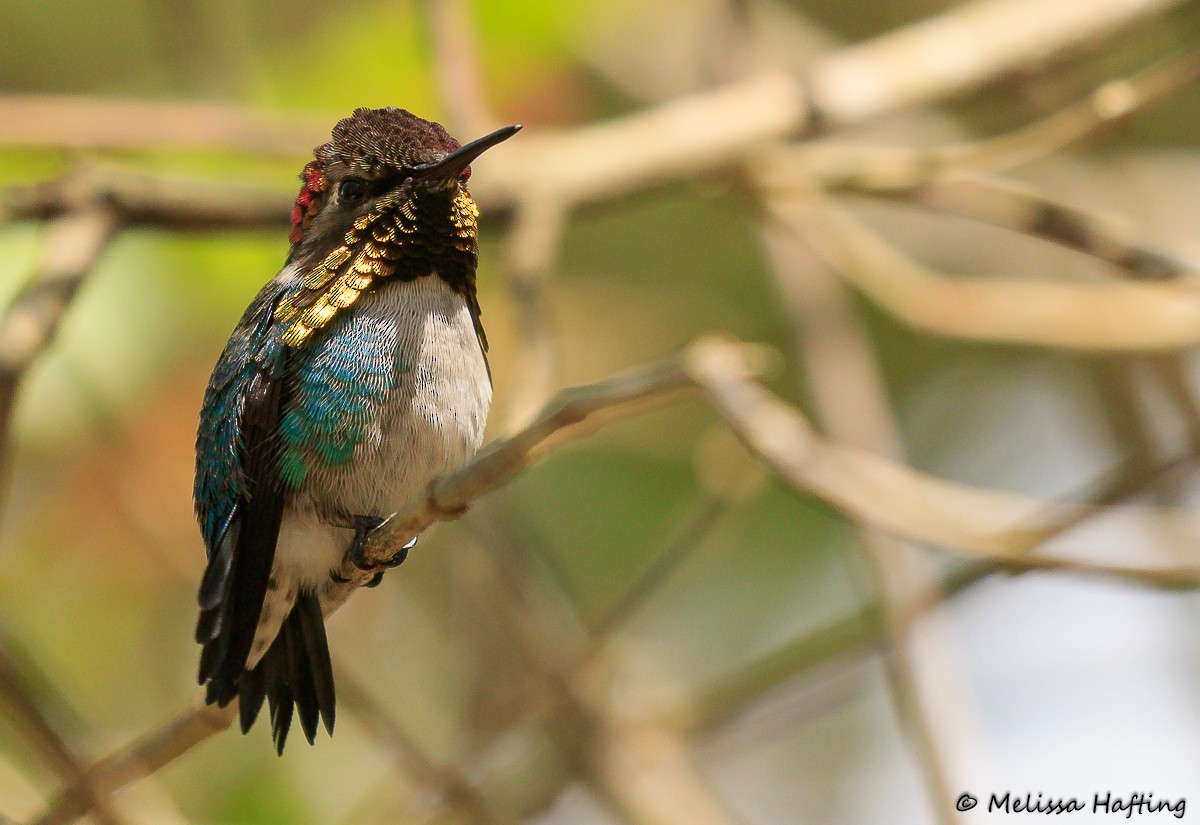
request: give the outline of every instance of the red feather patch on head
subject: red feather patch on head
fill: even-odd
[[[289,237],[290,243],[295,244],[301,240],[304,231],[310,225],[313,218],[320,207],[327,184],[327,180],[316,161],[310,161],[304,168],[300,176],[303,183],[295,202],[291,215],[292,228]]]

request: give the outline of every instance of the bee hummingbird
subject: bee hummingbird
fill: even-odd
[[[209,558],[200,586],[196,641],[202,645],[199,674],[208,702],[224,707],[237,697],[242,730],[246,733],[267,701],[275,746],[282,753],[295,709],[308,742],[314,742],[319,718],[332,734],[336,697],[320,601],[346,555],[367,570],[362,551],[369,532],[439,475],[463,465],[480,445],[493,391],[476,289],[478,210],[466,188],[472,160],[520,130],[515,124],[462,146],[440,125],[392,107],[357,110],[334,127],[331,141],[317,148],[302,173],[285,265],[250,303],[216,364],[202,402],[193,500]],[[387,566],[400,564],[416,537]]]

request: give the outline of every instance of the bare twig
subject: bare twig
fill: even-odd
[[[773,275],[796,335],[817,418],[828,437],[846,444],[861,446],[885,456],[899,458],[904,454],[896,423],[892,420],[873,348],[842,283],[806,245],[803,235],[768,223],[761,232]],[[959,820],[951,802],[957,782],[950,770],[962,760],[951,757],[957,743],[956,709],[964,703],[947,680],[929,679],[930,649],[945,648],[942,630],[938,613],[919,616],[907,610],[910,593],[917,588],[931,589],[936,580],[927,563],[905,543],[859,521],[854,532],[870,579],[870,588],[879,602],[886,666],[893,704],[922,767],[930,805],[941,822],[951,825]],[[931,690],[941,693],[934,700]]]
[[[207,102],[144,101],[44,95],[11,95],[0,97],[0,144],[11,146],[117,150],[175,148],[236,151],[262,155],[303,155],[322,142],[334,117],[285,114],[267,115],[258,109]]]
[[[1194,83],[1200,74],[1200,53],[1190,52],[1170,57],[1127,77],[1106,81],[1083,98],[1041,120],[1007,133],[981,140],[931,147],[905,147],[832,141],[798,143],[771,151],[762,162],[777,177],[796,179],[828,189],[880,194],[917,188],[945,174],[958,171],[999,172],[1020,166],[1086,139],[1162,101],[1166,97]]]
[[[433,807],[445,809],[444,815],[456,820],[461,819],[479,825],[502,825],[510,821],[493,811],[474,785],[454,767],[435,764],[393,715],[379,704],[364,685],[342,666],[337,675],[339,697],[371,731],[373,736],[385,742],[396,756],[399,769],[416,780],[425,792],[425,801]]]
[[[904,323],[940,335],[971,340],[1002,341],[1080,350],[1130,350],[1179,348],[1200,341],[1200,297],[1194,289],[1182,283],[1069,283],[1016,279],[976,280],[955,278],[916,263],[836,205],[822,199],[818,207],[813,196],[805,200],[794,198],[785,204],[772,200],[772,216],[788,224],[803,224],[820,230],[809,234],[819,252],[858,289]]]
[[[730,713],[787,680],[838,657],[852,656],[879,644],[881,621],[879,600],[833,621],[753,660],[736,673],[721,677],[697,693],[689,706],[689,727],[708,731],[726,721]],[[1109,565],[1053,566],[1036,562],[1023,568],[1023,562],[1036,545],[1032,543],[1008,560],[980,560],[962,564],[935,582],[929,582],[920,590],[907,594],[904,611],[914,616],[998,572],[1050,569],[1080,575],[1119,575],[1121,580],[1170,590],[1181,584],[1193,588],[1200,586],[1200,578],[1178,579],[1174,570],[1113,570]],[[1190,451],[1150,469],[1137,462],[1126,462],[1079,497],[1089,506],[1078,511],[1076,519],[1060,521],[1046,539],[1065,534],[1089,518],[1107,512],[1106,508],[1139,496],[1184,466],[1195,463],[1196,453]]]
[[[57,333],[60,322],[76,291],[92,269],[117,229],[117,223],[110,211],[99,207],[59,218],[48,227],[44,243],[44,250],[39,270],[29,285],[23,290],[0,320],[0,433],[7,434],[17,387],[29,367]]]
[[[103,203],[125,226],[150,226],[180,230],[281,228],[285,226],[294,196],[282,191],[271,191],[237,182],[203,180],[142,174],[100,166],[84,166],[56,180],[7,189],[0,219],[12,221],[50,219],[78,210],[83,203]]]
[[[131,783],[150,775],[197,744],[229,727],[237,714],[236,702],[222,710],[208,705],[187,710],[162,727],[151,732],[97,762],[86,771],[86,782],[98,792],[110,794]],[[88,799],[80,786],[72,785],[63,790],[47,810],[30,825],[67,825],[87,813],[90,807]]]
[[[1180,4],[1171,2],[1126,2],[1122,0],[1066,0],[1058,3],[1039,0],[975,0],[937,17],[928,18],[860,45],[844,49],[821,61],[813,80],[813,98],[819,111],[830,121],[848,123],[913,106],[935,102],[940,96],[976,87],[1006,69],[1036,63],[1072,46],[1105,37],[1141,17],[1162,13]]]
[[[1135,240],[1132,229],[1096,213],[1060,202],[1028,188],[1006,181],[974,175],[955,174],[940,177],[915,188],[892,190],[886,194],[897,199],[951,214],[960,215],[1043,239],[1075,250],[1122,269],[1132,276],[1149,280],[1163,280],[1192,273],[1196,268]]]
[[[518,353],[520,370],[509,411],[505,430],[513,431],[529,422],[549,397],[555,384],[558,362],[555,330],[545,291],[546,282],[554,267],[561,236],[567,216],[563,205],[551,199],[531,196],[521,203],[510,231],[508,250],[510,287],[518,312]]]
[[[124,822],[108,795],[98,790],[88,781],[83,763],[43,710],[40,703],[28,685],[17,663],[4,647],[0,645],[0,702],[6,709],[13,724],[40,755],[63,780],[76,786],[100,822],[106,825],[119,825]]]
[[[365,552],[368,561],[381,562],[391,557],[404,543],[436,521],[459,516],[475,499],[499,486],[530,465],[552,447],[592,431],[601,421],[630,415],[633,405],[668,396],[691,385],[687,354],[653,364],[606,381],[565,391],[552,401],[535,421],[519,432],[487,447],[462,469],[432,482],[427,493],[395,514],[372,534]],[[347,559],[339,574],[349,582],[333,587],[327,596],[326,611],[334,609],[356,588],[371,578]],[[734,358],[745,370],[755,351],[730,344]]]
[[[495,120],[487,107],[479,61],[479,52],[470,0],[425,0],[423,7],[428,21],[435,61],[434,75],[439,84],[441,100],[452,132],[466,136],[482,135],[494,126]]]

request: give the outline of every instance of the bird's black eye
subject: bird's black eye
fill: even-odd
[[[345,202],[355,202],[362,199],[367,194],[367,187],[366,183],[363,179],[355,177],[349,177],[342,181],[339,186],[338,191],[339,200]]]

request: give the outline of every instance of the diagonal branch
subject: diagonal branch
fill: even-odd
[[[235,703],[223,709],[210,706],[190,708],[165,724],[97,762],[88,769],[86,775],[87,785],[100,793],[111,794],[125,786],[150,775],[207,738],[228,728],[238,712]],[[66,825],[85,815],[91,807],[87,796],[80,785],[74,784],[65,788],[32,825]]]
[[[938,546],[993,563],[1015,566],[1068,567],[1074,571],[1104,573],[1139,580],[1170,577],[1172,586],[1200,587],[1200,570],[1180,567],[1171,572],[1131,566],[1122,568],[1028,554],[1029,549],[1098,510],[1091,506],[1048,503],[1011,493],[967,487],[931,477],[862,450],[827,442],[816,435],[797,411],[768,392],[755,378],[767,361],[766,350],[719,337],[699,340],[679,355],[608,380],[562,392],[531,425],[510,438],[494,443],[459,471],[435,480],[426,494],[397,513],[373,536],[365,554],[376,563],[389,557],[404,541],[439,520],[457,517],[479,497],[499,487],[552,450],[609,422],[633,416],[649,403],[675,397],[688,387],[699,388],[721,417],[778,476],[801,493],[816,496],[855,519],[906,539]],[[95,763],[85,775],[97,792],[110,793],[149,774],[232,723],[235,706],[220,710],[210,706],[190,709],[171,722]],[[34,825],[61,825],[80,817],[91,808],[81,787],[69,785]],[[341,573],[353,580],[330,591],[325,607],[330,613],[372,576],[345,562]]]
[[[0,320],[0,434],[6,437],[17,389],[27,370],[55,336],[61,321],[76,292],[118,229],[118,225],[111,211],[100,207],[59,217],[47,227],[42,261],[33,280],[19,295]]]
[[[771,216],[801,231],[812,246],[861,292],[906,324],[939,335],[967,340],[1008,342],[1067,349],[1100,351],[1174,349],[1200,342],[1200,297],[1187,283],[1065,283],[1014,278],[990,280],[956,278],[916,263],[835,204],[813,193],[806,199],[794,198],[784,203],[778,197],[771,201]]]

